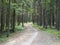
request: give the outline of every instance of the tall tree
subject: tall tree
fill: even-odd
[[[6,21],[6,25],[7,37],[8,37],[10,32],[9,27],[10,15],[10,0],[8,0],[7,6],[7,10]]]

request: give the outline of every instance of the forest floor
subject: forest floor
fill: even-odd
[[[32,26],[29,22],[28,24],[25,24],[25,26],[26,30],[20,33],[16,34],[17,36],[14,37],[14,39],[12,39],[5,43],[0,44],[1,45],[60,45],[60,42],[59,42],[57,37],[52,34],[47,33],[43,31],[40,31]]]

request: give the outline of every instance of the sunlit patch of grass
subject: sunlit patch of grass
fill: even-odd
[[[20,31],[24,30],[24,26],[23,28],[20,24],[19,26],[15,26],[15,29],[19,31]]]
[[[46,29],[42,27],[44,26],[40,26],[36,24],[33,24],[33,27],[35,27],[41,30],[45,30]]]

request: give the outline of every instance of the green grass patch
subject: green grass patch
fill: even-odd
[[[20,25],[19,26],[15,26],[15,28],[17,31],[21,31],[25,29],[25,28]]]
[[[33,24],[33,27],[37,28],[43,31],[56,35],[59,39],[60,37],[60,31],[57,31],[57,29],[47,27],[49,28],[46,29],[42,27],[44,26],[40,26],[36,24]]]
[[[5,36],[1,37],[0,38],[0,43],[3,42],[7,41],[9,39]]]
[[[42,27],[44,26],[40,26],[36,24],[32,24],[33,26],[34,27],[44,31],[46,29]]]
[[[24,30],[25,28],[20,25],[19,26],[15,26],[15,32],[13,33],[10,32],[9,37],[6,37],[7,32],[3,32],[0,37],[0,43],[6,42],[14,36],[12,35],[14,35],[18,32],[20,32]]]

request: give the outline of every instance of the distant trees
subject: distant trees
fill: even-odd
[[[60,0],[0,0],[0,31],[1,35],[3,32],[7,32],[7,38],[9,35],[10,31],[15,32],[15,26],[18,25],[19,26],[21,22],[23,27],[25,22],[27,23],[27,21],[31,21],[31,18],[33,23],[37,23],[38,25],[42,26],[47,29],[48,27],[53,28],[55,28],[59,30],[60,28],[60,8],[59,3],[60,5]]]
[[[60,27],[60,6],[59,3],[60,5],[60,0],[57,1],[57,0],[56,1],[56,27],[59,31]]]
[[[0,33],[1,35],[6,32],[7,37],[8,37],[10,32],[15,32],[15,28],[16,24],[18,27],[22,22],[22,26],[24,26],[25,21],[27,23],[28,20],[30,20],[30,16],[29,18],[30,14],[28,14],[32,12],[32,6],[31,8],[32,0],[0,0]]]
[[[60,7],[59,4],[60,4],[60,1],[58,0],[58,1],[57,0],[35,0],[35,5],[36,5],[36,2],[39,2],[37,3],[37,15],[34,16],[34,15],[32,15],[33,18],[32,19],[34,23],[35,20],[37,21],[35,23],[37,23],[38,25],[43,26],[44,28],[47,28],[50,27],[50,28],[55,28],[59,30],[60,29],[60,18],[59,17],[60,17],[60,13],[59,13],[60,12],[59,10],[60,10]],[[35,7],[34,9],[36,9]],[[34,12],[33,14],[35,14]],[[35,11],[35,10],[34,10]],[[36,18],[35,17],[36,17]],[[37,19],[37,20],[36,19]]]

